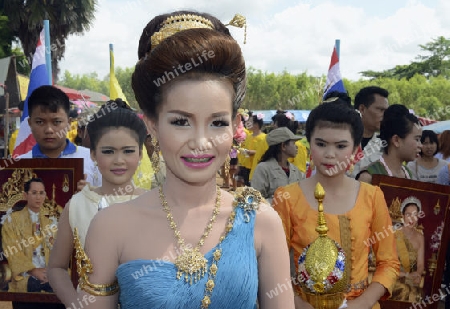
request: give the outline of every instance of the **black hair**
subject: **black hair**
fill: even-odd
[[[40,178],[31,178],[31,179],[24,183],[24,192],[29,192],[31,185],[31,183],[35,182],[42,183],[44,186],[44,183],[42,179]]]
[[[178,11],[167,14],[157,16],[151,20],[143,30],[139,43],[138,54],[139,60],[132,75],[132,87],[137,101],[140,107],[147,116],[156,120],[161,106],[166,95],[165,91],[177,80],[208,80],[216,78],[230,82],[233,87],[234,93],[232,100],[232,112],[234,117],[245,96],[246,90],[246,71],[245,62],[239,44],[234,40],[226,26],[218,19],[208,14],[190,11]],[[161,30],[162,24],[170,17],[174,17],[185,14],[190,14],[203,17],[213,24],[214,29],[204,28],[196,28],[180,31],[164,39],[153,47],[151,37]],[[208,60],[198,62],[185,74],[179,75],[178,71],[173,70],[182,64],[190,64],[206,51],[208,52]]]
[[[141,152],[147,133],[147,129],[143,121],[126,103],[126,102],[120,99],[107,101],[107,103],[101,106],[99,111],[94,114],[87,126],[87,130],[91,141],[90,147],[91,151],[95,150],[100,139],[110,128],[115,128],[124,127],[130,129],[139,145],[139,149]]]
[[[285,111],[277,110],[277,113],[271,118],[274,124],[275,123],[276,123],[278,128],[285,127],[286,127],[290,130],[295,134],[297,134],[298,125],[298,121],[294,121],[290,119],[286,116],[287,111]]]
[[[278,112],[271,118],[273,122],[273,123],[277,123],[277,126],[280,127],[288,127],[291,120],[285,115],[285,112]]]
[[[351,97],[346,93],[341,92],[337,91],[333,91],[328,93],[327,94],[323,99],[324,102],[333,98],[339,98],[342,102],[346,102],[350,108],[351,106]]]
[[[252,118],[253,125],[254,123],[258,124],[259,128],[259,129],[263,129],[262,128],[264,124],[263,118],[258,120],[257,115],[256,115],[251,112],[249,113]]]
[[[317,127],[322,128],[332,128],[349,129],[354,142],[354,147],[359,146],[362,138],[364,129],[360,115],[350,106],[349,102],[338,97],[337,99],[331,102],[323,103],[312,110],[306,122],[305,129],[305,134],[308,142],[311,142],[311,136],[313,132]]]
[[[28,112],[31,117],[34,110],[39,106],[53,113],[57,113],[59,109],[62,108],[69,118],[70,106],[70,102],[68,96],[61,90],[53,86],[48,85],[44,85],[37,88],[33,91],[28,99]]]
[[[406,204],[402,211],[402,215],[404,215],[406,210],[406,208],[410,207],[411,206],[415,206],[417,208],[417,212],[420,212],[420,210],[419,206],[415,203],[410,203]]]
[[[384,153],[388,154],[388,147],[391,142],[391,138],[396,135],[403,139],[412,131],[414,125],[420,125],[418,118],[414,115],[403,105],[395,104],[388,107],[384,113],[383,119],[380,125],[380,139],[386,141],[388,145],[384,149]]]
[[[440,146],[437,134],[434,131],[430,130],[423,130],[422,132],[421,141],[422,145],[425,141],[427,137],[428,139],[429,137],[430,143],[435,143],[437,146],[436,150],[433,155],[435,155],[439,152]]]
[[[74,119],[78,117],[78,110],[76,109],[71,109],[69,112],[69,117]]]
[[[354,108],[358,110],[360,106],[360,105],[364,105],[365,107],[369,107],[371,104],[375,102],[375,94],[377,94],[385,98],[388,98],[389,92],[385,89],[380,87],[374,86],[371,86],[360,89],[360,91],[356,94],[354,102]]]

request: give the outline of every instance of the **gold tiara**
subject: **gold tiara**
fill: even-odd
[[[213,24],[210,20],[205,18],[201,16],[190,14],[183,14],[169,17],[162,23],[159,31],[154,33],[151,37],[151,45],[152,49],[162,42],[165,39],[173,35],[178,32],[189,29],[202,28],[211,29],[215,29]],[[225,26],[230,25],[235,26],[240,28],[245,27],[244,45],[246,40],[246,20],[244,16],[236,14],[230,22]]]

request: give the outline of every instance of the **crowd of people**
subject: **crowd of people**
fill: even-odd
[[[246,66],[240,47],[225,24],[210,14],[186,11],[155,16],[144,28],[139,41],[138,60],[131,81],[136,98],[144,115],[142,119],[121,100],[113,100],[80,116],[76,145],[66,136],[58,134],[70,125],[70,102],[62,91],[52,86],[41,86],[28,99],[31,131],[37,142],[32,150],[20,158],[83,158],[85,177],[78,182],[78,190],[62,210],[51,251],[43,241],[23,252],[21,259],[8,261],[15,275],[9,286],[11,291],[54,291],[66,308],[72,308],[80,299],[94,297],[88,308],[188,308],[315,308],[310,294],[327,297],[327,302],[342,301],[332,295],[344,295],[346,308],[380,308],[379,300],[391,298],[417,301],[421,299],[421,275],[424,270],[424,237],[417,228],[417,215],[421,210],[421,202],[413,198],[403,200],[400,210],[405,228],[367,246],[365,241],[393,224],[383,193],[379,187],[371,185],[374,174],[450,185],[450,130],[438,136],[432,131],[422,130],[418,118],[403,105],[388,103],[388,90],[372,86],[360,90],[353,101],[346,93],[330,92],[311,112],[301,132],[292,114],[281,110],[273,117],[268,131],[264,130],[264,116],[241,109],[246,90]],[[25,186],[26,207],[3,220],[2,244],[14,244],[19,219],[29,226],[30,238],[48,219],[37,215],[45,195],[45,183],[33,177]],[[317,282],[315,273],[330,269],[328,263],[313,271],[305,266],[319,232],[332,240],[339,252],[345,252],[345,259],[331,259],[331,274],[322,282]],[[162,85],[155,82],[181,64],[190,64],[190,69]],[[79,286],[74,287],[68,271],[73,249],[79,262],[71,268],[79,273]],[[237,15],[230,24],[244,27],[244,17]],[[374,272],[369,271],[370,255],[376,260]],[[318,197],[318,183],[325,190],[325,197]],[[224,179],[223,188],[217,185],[218,172]],[[340,294],[332,292],[336,282],[340,282]],[[205,52],[211,56],[193,64]],[[411,292],[405,296],[405,284]]]

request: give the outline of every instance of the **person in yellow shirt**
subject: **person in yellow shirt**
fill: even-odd
[[[294,143],[296,144],[298,150],[297,155],[293,158],[289,158],[288,161],[296,166],[302,173],[306,173],[307,169],[307,165],[309,161],[309,157],[307,148],[304,143],[300,139]],[[283,127],[287,127],[291,130],[293,134],[296,134],[298,122],[292,120],[293,116],[291,113],[282,111],[272,117],[272,122],[274,129]],[[260,144],[254,156],[253,167],[252,165],[250,176],[250,181],[253,177],[253,172],[260,161],[263,155],[267,150],[269,148],[266,142]]]
[[[252,172],[256,167],[258,161],[255,161],[255,155],[259,149],[263,149],[265,144],[267,146],[266,138],[266,134],[262,132],[264,114],[258,114],[256,115],[251,115],[247,124],[245,125],[250,129],[252,133],[248,135],[242,147],[244,149],[243,154],[244,152],[245,159],[241,166],[245,167],[244,168],[244,173],[240,175],[243,176],[246,185],[249,186],[251,178],[253,174]]]

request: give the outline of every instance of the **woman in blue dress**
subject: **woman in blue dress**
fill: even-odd
[[[118,207],[113,205],[97,214],[91,224],[86,238],[85,253],[79,245],[78,250],[81,295],[74,302],[85,299],[90,301],[89,308],[116,308],[119,301],[122,309],[141,308],[218,308],[255,309],[258,303],[261,309],[294,308],[289,266],[289,258],[283,228],[279,217],[254,189],[246,188],[233,195],[216,187],[216,174],[224,162],[232,146],[233,133],[240,121],[237,111],[244,98],[246,87],[245,63],[239,45],[220,21],[210,15],[183,11],[155,17],[144,29],[139,44],[139,59],[132,77],[132,85],[138,102],[145,115],[144,119],[152,137],[157,139],[167,170],[166,180],[160,187]],[[243,16],[237,16],[231,23],[242,26],[244,21]]]

